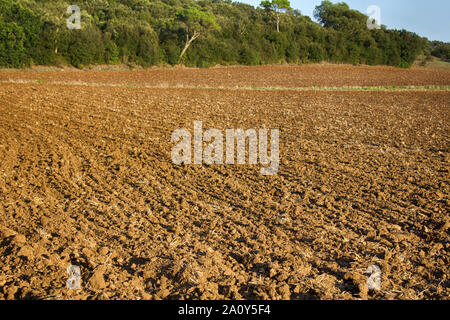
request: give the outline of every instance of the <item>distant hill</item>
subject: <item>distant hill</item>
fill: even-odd
[[[0,5],[0,67],[27,67],[33,65],[69,65],[80,67],[89,65],[126,63],[145,66],[182,63],[188,66],[206,67],[218,64],[225,65],[241,64],[248,65],[287,63],[304,63],[325,61],[343,63],[410,67],[419,55],[448,55],[448,44],[430,42],[425,38],[405,30],[390,30],[383,26],[379,29],[370,30],[366,25],[368,16],[351,9],[345,3],[333,4],[327,0],[315,9],[319,24],[295,10],[288,7],[277,7],[266,1],[264,7],[258,8],[228,0],[80,0],[76,2],[81,10],[81,29],[69,29],[66,24],[69,16],[76,11],[67,13],[67,8],[74,3],[57,0],[1,0]]]

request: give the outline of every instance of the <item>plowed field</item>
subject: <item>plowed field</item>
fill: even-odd
[[[220,68],[205,70],[167,70],[110,72],[0,73],[0,253],[0,298],[9,299],[427,299],[450,299],[449,141],[450,90],[346,90],[342,91],[282,90],[278,88],[361,86],[450,86],[450,72],[342,66],[297,67]],[[277,175],[261,176],[258,165],[174,165],[171,159],[171,133],[178,128],[193,130],[193,121],[203,121],[203,127],[224,130],[230,128],[276,128],[280,130],[280,167]],[[67,268],[73,264],[81,268],[81,290],[67,289]],[[368,290],[366,270],[373,264],[381,269],[381,290]],[[170,88],[173,86],[207,86],[211,88]],[[278,90],[249,90],[257,87],[272,87]]]
[[[274,66],[252,67],[222,67],[207,69],[158,69],[154,70],[98,72],[90,71],[38,72],[0,72],[0,81],[37,81],[41,83],[50,82],[69,82],[73,84],[79,83],[128,85],[158,87],[211,87],[240,88],[287,88],[359,86],[407,86],[450,85],[450,72],[446,70],[434,70],[423,68],[415,68],[408,70],[389,67],[357,67],[342,65],[307,65],[305,66]]]

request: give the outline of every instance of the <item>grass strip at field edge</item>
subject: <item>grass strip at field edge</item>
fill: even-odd
[[[94,83],[75,81],[57,81],[35,80],[2,80],[0,84],[26,84],[49,85],[87,86],[92,87],[115,87],[145,89],[187,89],[210,90],[237,90],[260,91],[450,91],[450,85],[436,85],[414,86],[408,86],[404,85],[400,86],[395,85],[385,86],[351,86],[329,87],[320,87],[316,86],[306,87],[238,87],[221,87],[223,86],[216,87],[197,85],[198,86],[178,85],[174,86],[162,85],[149,86],[149,85],[120,84],[104,83]]]

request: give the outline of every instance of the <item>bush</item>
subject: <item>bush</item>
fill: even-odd
[[[308,50],[308,60],[312,62],[320,62],[324,60],[324,51],[322,47],[318,44],[317,43],[313,43],[309,45]]]
[[[411,64],[403,60],[396,66],[398,67],[407,69],[411,67]]]
[[[111,40],[109,40],[105,42],[104,51],[104,57],[105,63],[110,64],[115,64],[119,63],[119,49],[116,44]]]
[[[258,52],[257,52],[253,49],[247,46],[244,46],[239,52],[239,58],[238,62],[241,64],[246,65],[259,65],[260,63],[260,58]]]
[[[61,49],[61,54],[74,66],[78,68],[92,64],[104,63],[104,50],[101,32],[97,27],[91,25],[83,28],[80,30],[72,30],[68,32],[66,46]]]
[[[431,53],[434,56],[443,59],[450,60],[450,44],[448,43],[438,43],[434,48]]]
[[[22,67],[30,64],[30,59],[27,55],[24,46],[25,34],[22,28],[15,23],[4,23],[0,22],[0,65],[12,67]]]

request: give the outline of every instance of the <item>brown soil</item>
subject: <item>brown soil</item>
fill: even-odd
[[[449,243],[449,139],[450,91],[429,92],[423,91],[387,92],[368,91],[320,92],[176,89],[156,89],[4,83],[0,87],[0,298],[105,299],[450,299]],[[171,132],[179,128],[192,129],[194,120],[202,120],[204,128],[280,128],[280,169],[277,176],[260,176],[260,166],[241,165],[177,166],[171,163]],[[115,73],[47,73],[39,74],[55,81],[73,81],[75,76],[96,83],[115,81],[130,83],[143,79],[157,83],[165,72],[174,72],[168,82],[189,84],[244,83],[245,77],[261,72],[259,67],[202,70],[156,71],[154,79],[150,71]],[[449,84],[448,73],[417,74],[381,67],[386,73],[386,78],[360,80],[379,85],[396,79],[403,84]],[[282,71],[299,86],[317,84],[316,79],[294,79],[298,68],[270,67],[272,77],[247,78],[252,85],[282,85]],[[381,291],[368,291],[366,269],[377,264],[382,270]],[[81,266],[82,290],[68,290],[66,269],[71,265]],[[351,84],[352,79],[338,77],[340,73],[321,75],[321,85]],[[244,73],[234,80],[223,74],[224,70]],[[17,73],[14,77],[23,79],[31,74]],[[214,75],[202,80],[203,71]]]
[[[277,87],[286,88],[309,87],[374,86],[389,86],[394,85],[399,86],[450,85],[450,70],[432,70],[424,68],[413,68],[409,70],[390,67],[374,67],[364,66],[358,67],[343,65],[306,65],[304,66],[274,66],[252,67],[222,67],[206,69],[191,69],[187,68],[177,69],[166,69],[126,71],[72,71],[50,72],[0,72],[0,81],[34,80],[52,82],[71,82],[121,84],[145,86],[159,86],[163,87],[188,86],[223,87],[231,88],[238,87]]]

